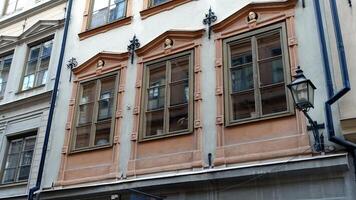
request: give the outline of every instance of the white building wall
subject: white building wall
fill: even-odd
[[[133,1],[133,18],[132,23],[85,39],[80,41],[77,35],[81,32],[85,3],[82,1],[74,1],[69,31],[69,36],[65,56],[66,61],[73,57],[77,59],[79,65],[86,61],[99,52],[103,51],[126,52],[129,41],[135,33],[143,46],[166,31],[172,29],[195,30],[207,28],[201,23],[210,6],[219,19],[216,23],[221,21],[251,2],[266,2],[266,0],[243,0],[239,1],[233,0],[198,0],[177,7],[171,10],[163,12],[142,20],[139,13],[142,9],[143,5],[142,1]],[[301,2],[298,2],[296,13],[296,29],[298,40],[298,45],[299,61],[307,76],[317,85],[316,100],[317,104],[315,109],[312,113],[313,118],[319,122],[324,123],[324,107],[322,102],[325,102],[325,86],[321,56],[315,18],[314,8],[309,1],[306,8],[302,8]],[[204,157],[207,161],[207,153],[214,153],[216,144],[216,131],[215,124],[216,110],[215,87],[215,72],[214,59],[215,53],[214,34],[211,40],[207,39],[206,33],[203,40],[202,57],[202,92],[203,98],[202,105],[203,111],[202,115],[203,131],[203,145]],[[130,135],[132,131],[133,111],[133,105],[135,94],[136,68],[136,64],[129,64],[127,71],[127,76],[125,86],[123,122],[120,128],[121,137],[120,148],[120,170],[125,173],[130,154]],[[55,123],[56,128],[52,134],[55,135],[57,143],[55,145],[59,147],[63,145],[66,117],[59,117],[68,111],[68,106],[72,85],[68,82],[70,73],[66,67],[62,67],[61,82],[55,117]],[[58,174],[51,174],[48,170],[58,171],[60,163],[60,148],[54,148],[50,153],[51,162],[47,162],[47,177],[51,176],[46,183],[44,187],[50,187],[50,179],[55,180]]]
[[[53,31],[54,36],[53,45],[48,71],[47,82],[44,87],[27,91],[20,92],[20,88],[23,71],[26,65],[26,59],[29,49],[28,44],[46,37],[50,35],[43,35],[37,36],[23,42],[18,43],[12,47],[5,50],[0,50],[0,55],[13,50],[14,52],[7,85],[4,97],[0,102],[0,164],[1,170],[6,158],[5,154],[8,143],[8,136],[20,135],[29,131],[37,130],[36,143],[32,161],[30,175],[28,183],[5,185],[0,185],[0,199],[12,196],[27,195],[28,189],[34,186],[37,179],[38,168],[41,156],[45,132],[47,124],[50,97],[50,93],[53,89],[54,80],[59,59],[60,49],[62,41],[63,31],[62,25],[58,29]],[[62,20],[64,17],[66,3],[62,0],[62,4],[50,3],[53,5],[57,5],[37,14],[28,15],[29,10],[38,9],[33,7],[38,6],[42,8],[44,4],[48,5],[48,0],[42,1],[38,4],[34,4],[35,0],[27,1],[27,7],[21,11],[8,16],[0,16],[0,36],[13,36],[17,37],[30,28],[40,20]],[[0,13],[2,13],[2,7],[6,0],[0,0]],[[28,16],[25,20],[20,20],[25,14]],[[42,98],[36,98],[39,96],[45,96]],[[48,152],[52,149],[48,147]],[[53,139],[50,139],[50,145]],[[57,174],[54,171],[50,173]]]

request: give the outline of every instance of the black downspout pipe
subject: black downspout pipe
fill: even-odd
[[[42,148],[42,152],[39,167],[36,183],[36,185],[29,190],[28,199],[29,200],[33,200],[34,194],[35,192],[39,190],[42,182],[43,173],[45,162],[48,144],[51,128],[56,101],[57,97],[58,89],[63,62],[67,37],[70,18],[73,0],[69,0],[68,3],[66,16],[65,21],[63,37],[61,47],[60,55],[56,73],[56,76],[53,90],[51,98],[51,102],[49,111],[49,115],[45,134],[44,143]]]
[[[347,62],[345,53],[343,40],[339,18],[337,9],[336,0],[330,0],[330,4],[333,23],[334,30],[337,44],[337,48],[340,66],[342,78],[343,86],[341,90],[336,93],[334,93],[333,81],[332,80],[330,63],[329,62],[326,42],[321,12],[320,0],[314,0],[315,4],[315,9],[320,40],[322,49],[322,55],[324,64],[328,95],[329,99],[325,102],[325,106],[327,125],[327,129],[329,141],[330,141],[345,147],[348,150],[356,150],[356,144],[339,137],[335,136],[335,130],[334,126],[331,106],[347,93],[347,92],[351,90],[349,79]]]

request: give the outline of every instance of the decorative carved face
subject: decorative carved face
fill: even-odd
[[[254,12],[250,12],[248,16],[248,21],[250,22],[258,20],[257,19],[257,14]]]
[[[165,41],[164,46],[166,49],[169,48],[171,48],[173,44],[173,41],[170,39],[168,37]]]
[[[105,61],[101,59],[99,61],[98,59],[97,66],[98,68],[103,67],[105,65]]]

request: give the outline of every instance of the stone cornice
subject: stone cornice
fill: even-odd
[[[29,104],[33,104],[33,102],[37,102],[37,103],[45,101],[48,101],[49,103],[52,93],[52,91],[48,91],[46,92],[29,97],[22,99],[14,101],[0,105],[0,113],[2,113],[6,111],[6,110],[15,109],[22,105]]]

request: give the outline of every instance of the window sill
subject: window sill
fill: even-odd
[[[85,31],[78,34],[80,40],[83,40],[92,36],[102,33],[106,32],[115,28],[130,24],[132,20],[132,16],[130,16],[128,17],[122,18],[118,20],[101,26],[91,29],[89,29]]]
[[[193,1],[194,0],[173,0],[151,7],[150,7],[144,10],[140,11],[141,19],[145,19],[149,17],[157,14],[164,11],[170,10],[180,5]]]
[[[194,132],[189,130],[184,130],[186,131],[179,132],[168,134],[164,134],[157,136],[146,137],[144,138],[139,139],[139,142],[146,142],[155,140],[164,139],[177,136],[187,135],[192,133]]]
[[[113,145],[109,143],[110,144],[100,146],[90,147],[83,148],[75,150],[72,150],[68,153],[70,154],[74,154],[88,152],[98,150],[104,149],[111,148]]]
[[[44,84],[28,89],[24,90],[21,90],[15,93],[15,95],[17,95],[31,91],[41,88],[42,88],[46,85]]]
[[[26,180],[27,181],[16,182],[8,183],[0,184],[0,188],[12,187],[21,186],[27,185],[28,181]]]
[[[265,117],[253,118],[246,119],[237,121],[233,121],[227,122],[226,123],[225,127],[228,128],[238,125],[241,125],[250,123],[259,122],[261,121],[273,119],[286,117],[293,116],[295,113],[291,111],[285,111],[287,112],[283,112],[266,116]]]

